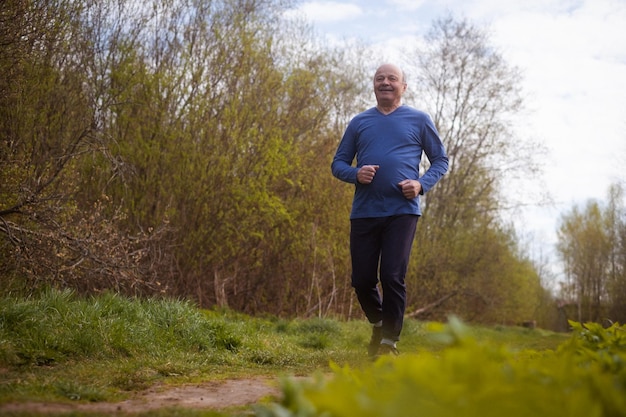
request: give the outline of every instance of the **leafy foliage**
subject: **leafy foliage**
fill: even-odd
[[[407,416],[535,416],[539,415],[562,416],[622,416],[626,411],[626,329],[616,324],[607,329],[593,323],[582,324],[571,322],[573,330],[570,340],[564,343],[555,351],[514,351],[504,345],[482,343],[469,336],[467,330],[459,320],[452,319],[448,325],[439,329],[438,337],[447,341],[449,347],[438,353],[423,352],[403,355],[397,358],[383,357],[370,367],[361,370],[335,366],[332,376],[320,376],[313,382],[286,379],[283,384],[283,403],[258,407],[256,415],[260,417],[317,416]]]

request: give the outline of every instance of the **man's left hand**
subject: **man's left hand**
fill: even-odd
[[[417,197],[420,193],[422,191],[422,187],[419,181],[410,179],[406,179],[397,184],[400,187],[403,194],[407,199],[413,199]]]

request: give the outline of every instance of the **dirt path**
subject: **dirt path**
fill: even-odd
[[[278,396],[279,392],[277,381],[273,379],[263,378],[252,379],[230,380],[174,387],[170,388],[155,387],[140,393],[132,399],[117,403],[12,403],[0,405],[0,415],[10,412],[53,413],[60,413],[76,411],[110,413],[120,412],[133,413],[168,407],[176,407],[200,409],[220,409],[232,406],[243,406],[253,404],[268,396]]]

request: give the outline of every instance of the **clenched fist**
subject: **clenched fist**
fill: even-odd
[[[413,199],[417,197],[420,193],[422,189],[420,182],[416,180],[406,179],[398,183],[398,184],[405,198],[409,199]]]
[[[363,165],[357,173],[357,181],[362,184],[370,184],[373,180],[376,173],[379,168],[379,165]]]

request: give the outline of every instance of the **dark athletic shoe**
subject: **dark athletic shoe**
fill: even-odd
[[[382,326],[378,327],[374,326],[372,330],[372,335],[368,347],[368,353],[371,358],[375,358],[378,354],[379,347],[382,339]]]
[[[399,353],[398,349],[394,346],[387,344],[380,344],[378,348],[377,355],[377,357],[388,355],[393,356],[397,356],[400,354]]]

